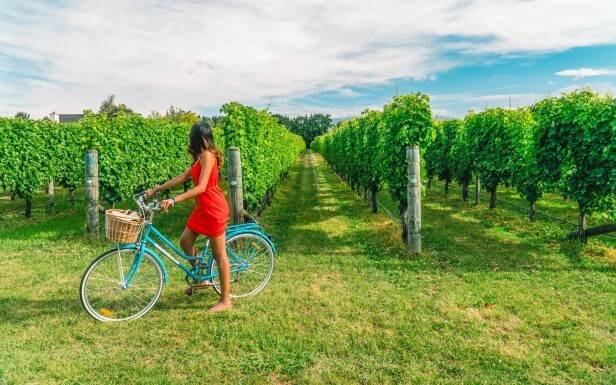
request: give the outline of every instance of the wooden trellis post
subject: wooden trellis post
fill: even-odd
[[[87,232],[89,236],[99,237],[99,192],[98,169],[98,154],[96,150],[87,150],[85,154],[85,185],[86,207]]]
[[[476,176],[475,195],[475,205],[478,205],[480,202],[480,191],[481,187],[480,176],[478,173]]]
[[[55,195],[54,182],[55,181],[51,180],[48,187],[49,202],[49,206],[48,210],[49,214],[54,214],[55,212]]]
[[[228,165],[229,200],[231,225],[233,225],[242,223],[244,215],[242,173],[241,166],[240,149],[237,147],[229,147],[227,159]]]
[[[420,154],[418,145],[414,145],[406,147],[407,158],[409,162],[408,171],[407,197],[408,205],[408,224],[407,228],[408,234],[408,242],[409,250],[413,253],[421,253],[421,191],[420,168]]]

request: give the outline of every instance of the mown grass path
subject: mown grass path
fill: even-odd
[[[167,384],[205,382],[225,383],[370,384],[424,383],[431,384],[610,384],[616,381],[616,278],[611,254],[584,256],[589,262],[574,261],[560,243],[531,238],[534,228],[512,228],[501,214],[485,213],[453,203],[441,194],[429,192],[424,202],[424,255],[410,257],[400,243],[397,226],[383,214],[371,215],[367,206],[346,187],[317,154],[304,151],[260,221],[273,235],[278,251],[274,277],[262,293],[236,302],[233,311],[209,316],[204,311],[217,300],[214,292],[203,291],[192,297],[182,295],[182,275],[174,273],[155,309],[138,321],[107,325],[91,320],[79,305],[78,288],[81,275],[91,260],[110,245],[102,241],[94,242],[81,238],[84,222],[80,212],[22,225],[0,228],[3,249],[0,265],[0,383],[126,384],[131,383]],[[157,225],[178,237],[192,208],[187,204],[157,218]]]

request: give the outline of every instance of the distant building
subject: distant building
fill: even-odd
[[[58,114],[54,112],[52,112],[49,116],[50,120],[55,121],[59,123],[65,123],[76,122],[80,120],[80,119],[84,117],[84,114]]]

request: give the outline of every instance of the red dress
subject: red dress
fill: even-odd
[[[218,166],[217,160],[212,169],[207,185],[206,190],[202,193],[195,197],[196,202],[196,206],[187,223],[186,228],[200,234],[210,237],[215,237],[224,233],[229,216],[229,207],[223,192],[218,185]],[[191,173],[195,186],[198,185],[201,172],[201,157],[191,168]]]

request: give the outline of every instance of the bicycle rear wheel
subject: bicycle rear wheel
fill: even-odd
[[[151,309],[159,298],[162,291],[164,276],[161,266],[153,256],[146,252],[144,253],[138,270],[130,284],[126,286],[125,281],[128,272],[139,253],[135,247],[129,249],[113,249],[102,254],[88,267],[81,281],[80,294],[82,304],[85,310],[94,318],[100,321],[121,321],[135,319],[141,317]]]
[[[268,242],[263,239],[263,236],[251,233],[240,233],[229,238],[226,243],[229,263],[231,272],[230,279],[230,297],[244,297],[256,294],[262,290],[266,285],[271,277],[274,266],[274,253]],[[218,265],[211,254],[209,259],[208,266],[208,275],[218,275]],[[220,294],[220,282],[218,277],[212,279],[216,292]],[[242,264],[247,265],[245,269]]]

